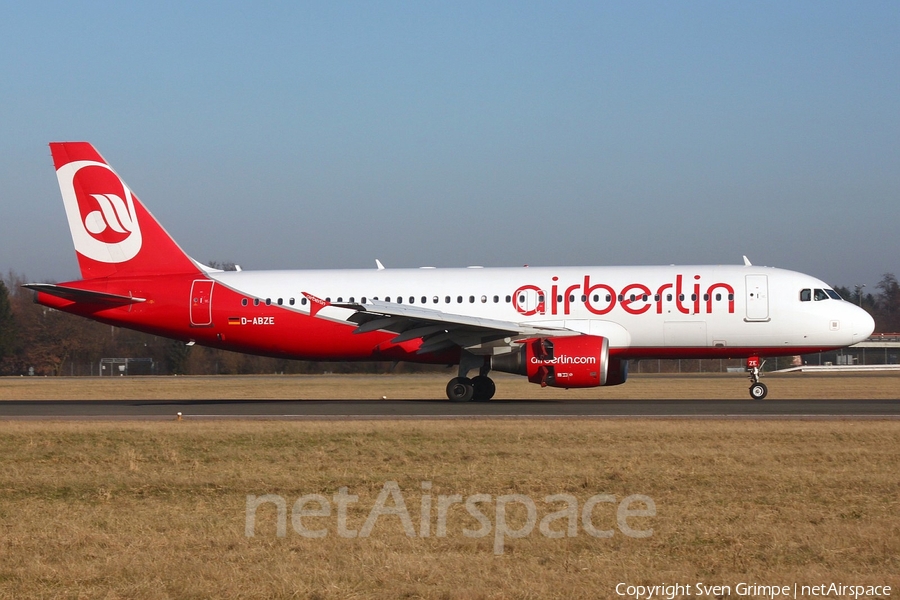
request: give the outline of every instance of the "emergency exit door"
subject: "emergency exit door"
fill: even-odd
[[[212,314],[211,299],[215,282],[210,280],[195,280],[192,285],[191,292],[191,303],[190,314],[191,326],[197,327],[212,326]]]
[[[746,321],[769,321],[768,289],[767,275],[746,275]]]

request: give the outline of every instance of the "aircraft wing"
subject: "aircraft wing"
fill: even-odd
[[[353,333],[366,333],[376,331],[386,331],[398,334],[390,342],[397,343],[421,338],[424,342],[417,352],[421,354],[435,352],[455,346],[465,348],[477,354],[490,353],[490,347],[510,345],[513,341],[539,336],[553,335],[558,337],[579,335],[579,332],[557,327],[544,327],[534,324],[527,324],[455,314],[424,307],[371,300],[365,304],[355,303],[329,303],[304,292],[310,302],[312,315],[357,325]]]

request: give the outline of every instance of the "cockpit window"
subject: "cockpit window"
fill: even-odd
[[[808,302],[811,301],[811,289],[802,289],[800,293],[800,301],[804,302]]]
[[[831,289],[827,289],[825,290],[829,297],[836,300],[842,300],[842,297],[835,291]]]
[[[829,299],[829,297],[824,290],[820,289],[815,289],[814,292],[814,300],[817,301],[825,300]]]

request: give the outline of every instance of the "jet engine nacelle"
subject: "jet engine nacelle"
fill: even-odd
[[[546,386],[569,388],[580,388],[622,384],[627,378],[627,362],[609,358],[608,338],[598,336],[580,335],[571,337],[535,338],[524,341],[520,349],[509,354],[493,356],[491,360],[491,368],[499,371],[525,375],[530,382]]]

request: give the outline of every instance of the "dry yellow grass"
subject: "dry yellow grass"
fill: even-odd
[[[391,399],[445,399],[444,389],[452,373],[445,374],[411,375],[217,376],[89,378],[52,377],[48,378],[8,377],[0,378],[0,400],[145,399],[378,399],[384,396]],[[497,399],[629,399],[684,398],[747,399],[747,377],[740,374],[660,375],[633,375],[625,385],[575,390],[541,388],[514,375],[492,374],[497,384]],[[900,398],[900,372],[876,374],[781,374],[764,377],[772,399],[820,398],[852,399],[857,398]]]
[[[733,585],[742,581],[769,584],[869,583],[900,586],[900,427],[896,422],[616,421],[316,422],[2,423],[0,432],[0,597],[143,598],[615,598],[615,584],[703,583]],[[304,494],[319,493],[331,499],[341,486],[361,498],[349,511],[349,526],[359,530],[386,481],[397,481],[417,530],[422,497],[455,494],[523,494],[535,499],[541,518],[549,509],[541,500],[549,494],[570,493],[581,503],[594,494],[645,494],[655,501],[657,515],[631,519],[635,528],[653,528],[652,537],[636,540],[617,531],[609,540],[584,535],[554,540],[534,532],[522,539],[507,540],[503,555],[494,555],[491,537],[471,539],[460,532],[479,525],[458,505],[449,512],[447,537],[426,536],[406,537],[397,516],[382,517],[369,538],[338,538],[334,517],[307,517],[308,526],[328,528],[328,536],[312,540],[294,533],[288,514],[287,536],[277,538],[273,506],[259,508],[255,538],[245,536],[246,495],[277,494],[291,504]],[[605,504],[594,511],[596,525],[615,527],[614,506]],[[523,511],[510,511],[510,522],[522,523]],[[431,481],[432,489],[423,492],[421,481]]]

